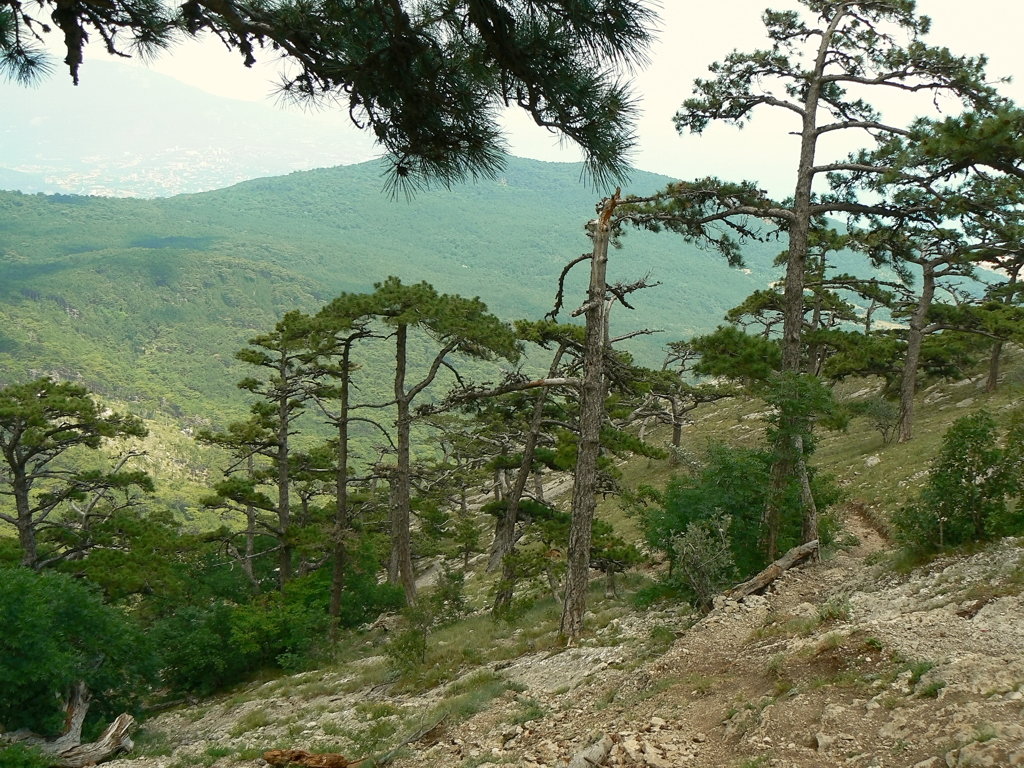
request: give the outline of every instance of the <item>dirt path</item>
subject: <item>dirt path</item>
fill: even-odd
[[[530,654],[483,670],[515,685],[470,718],[438,727],[393,762],[394,768],[493,768],[500,766],[563,768],[572,757],[605,738],[610,750],[597,764],[613,768],[820,768],[956,768],[960,766],[1024,766],[1024,540],[1009,540],[970,557],[945,559],[907,576],[876,562],[885,543],[865,521],[852,515],[846,526],[858,543],[824,560],[786,572],[764,595],[724,602],[697,622],[681,607],[626,614],[586,639],[579,647]],[[344,751],[375,729],[408,730],[408,717],[428,712],[446,697],[443,688],[408,696],[390,694],[386,685],[344,693],[344,684],[375,659],[369,658],[334,671],[299,675],[258,686],[246,695],[162,715],[146,726],[173,745],[162,755],[116,761],[110,768],[258,768],[265,764],[250,755],[272,747],[326,748],[344,737]]]
[[[1024,606],[1012,587],[999,587],[986,596],[966,585],[1011,583],[1024,569],[1024,551],[1014,541],[975,557],[940,562],[910,578],[888,574],[868,564],[886,545],[877,532],[860,517],[851,515],[846,527],[858,543],[828,559],[784,574],[764,596],[752,596],[738,603],[726,601],[688,630],[659,658],[630,669],[628,653],[611,654],[568,692],[547,696],[534,684],[525,694],[537,697],[549,713],[524,725],[508,725],[516,697],[475,718],[448,741],[397,765],[417,768],[440,764],[559,766],[607,733],[616,740],[603,765],[669,768],[673,766],[806,768],[840,765],[871,767],[897,766],[1024,765],[1024,728],[1021,724],[1024,680]],[[553,674],[554,668],[537,659],[533,682]]]

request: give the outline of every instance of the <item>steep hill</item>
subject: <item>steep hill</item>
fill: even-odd
[[[274,748],[340,753],[351,759],[380,755],[396,768],[461,768],[601,766],[608,768],[819,768],[823,766],[914,768],[1024,765],[1024,623],[1024,540],[1009,538],[969,552],[944,556],[910,572],[895,568],[890,546],[862,511],[873,507],[876,517],[888,515],[918,484],[941,435],[955,418],[982,408],[1001,415],[1018,406],[1024,384],[1018,359],[996,394],[984,393],[984,376],[933,386],[920,399],[930,406],[914,445],[884,445],[870,426],[856,421],[846,433],[821,433],[821,466],[835,473],[851,495],[842,510],[842,544],[819,561],[785,573],[764,593],[736,601],[719,597],[706,616],[672,603],[639,610],[628,595],[644,577],[633,574],[620,596],[592,589],[587,631],[578,646],[566,648],[558,638],[558,604],[543,598],[516,621],[496,622],[486,613],[488,576],[479,561],[466,577],[477,613],[429,635],[427,657],[417,676],[403,673],[388,650],[395,624],[381,621],[345,636],[336,658],[300,674],[253,681],[224,695],[178,707],[143,723],[138,749],[109,768],[263,768],[262,754]],[[744,445],[763,437],[760,404],[745,400],[703,407],[686,443],[694,451],[709,436]],[[664,460],[635,459],[624,468],[625,476],[656,483],[673,471]]]
[[[392,273],[410,282],[427,279],[443,292],[480,296],[502,318],[539,317],[551,309],[558,274],[568,261],[589,248],[583,228],[599,196],[579,182],[580,166],[513,159],[500,179],[423,192],[408,200],[384,195],[380,168],[375,162],[250,181],[219,191],[152,200],[0,193],[0,377],[7,379],[47,373],[78,379],[102,394],[137,403],[143,412],[161,410],[180,417],[218,418],[238,408],[234,382],[243,374],[231,356],[251,336],[269,329],[287,309],[314,310],[341,291],[363,291]],[[631,232],[611,258],[611,279],[632,281],[646,274],[662,284],[635,297],[636,311],[616,310],[617,330],[662,329],[664,333],[636,341],[635,353],[654,365],[663,343],[715,327],[725,310],[774,277],[770,265],[779,243],[755,243],[747,251],[749,271],[731,270],[719,257],[667,235]],[[668,178],[637,172],[628,189],[646,193],[664,185]],[[582,273],[572,281],[566,298],[571,312],[582,296]]]

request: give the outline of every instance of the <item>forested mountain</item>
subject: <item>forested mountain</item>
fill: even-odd
[[[495,180],[425,191],[410,199],[390,199],[382,190],[382,170],[375,162],[250,181],[219,191],[151,200],[0,193],[0,370],[5,380],[49,373],[81,381],[101,394],[136,402],[142,414],[156,410],[219,421],[241,401],[233,384],[245,374],[232,355],[253,335],[267,331],[287,309],[314,310],[342,291],[364,291],[391,274],[411,283],[426,279],[443,292],[480,297],[503,319],[538,318],[551,309],[559,273],[567,262],[590,248],[584,229],[599,195],[580,183],[580,166],[511,159],[506,174]],[[676,235],[629,232],[611,258],[610,279],[631,282],[646,275],[662,285],[634,295],[635,312],[617,308],[612,321],[619,333],[644,328],[665,331],[632,341],[634,352],[647,364],[659,364],[662,344],[713,328],[726,310],[776,277],[770,263],[779,249],[778,242],[754,243],[745,251],[748,270],[730,269],[720,256],[685,243]],[[667,178],[636,171],[628,190],[646,194],[665,185]],[[567,293],[567,313],[581,303],[583,272],[579,272]]]

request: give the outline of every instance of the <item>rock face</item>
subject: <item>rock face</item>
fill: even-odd
[[[630,613],[589,637],[577,648],[531,653],[489,668],[515,685],[466,721],[442,721],[392,760],[397,768],[470,765],[562,768],[587,755],[585,764],[624,768],[663,768],[753,765],[804,768],[826,766],[944,768],[1024,765],[1024,540],[1007,540],[971,557],[940,560],[906,577],[866,563],[864,557],[883,546],[875,533],[855,519],[848,522],[861,544],[828,560],[788,571],[763,595],[717,602],[714,610],[695,623],[684,612]],[[273,746],[323,751],[332,744],[343,754],[364,757],[358,746],[370,730],[394,732],[393,742],[414,730],[422,714],[446,698],[442,688],[417,696],[390,695],[386,687],[343,692],[377,660],[327,673],[313,673],[252,687],[245,695],[159,716],[144,727],[172,745],[167,756],[118,760],[112,768],[168,768],[172,765],[210,765],[214,754],[217,768],[265,765],[256,755]],[[648,642],[658,632],[677,638],[666,651],[652,654]],[[529,702],[530,720],[522,714]]]

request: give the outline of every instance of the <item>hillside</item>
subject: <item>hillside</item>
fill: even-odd
[[[258,768],[267,749],[292,749],[341,753],[352,759],[384,754],[395,768],[591,765],[626,768],[665,768],[681,766],[813,768],[836,765],[920,768],[1021,765],[1024,758],[1024,730],[1020,725],[1024,700],[1024,540],[1009,538],[978,551],[943,557],[912,571],[899,568],[890,546],[862,511],[874,505],[877,519],[891,512],[917,486],[938,439],[954,418],[983,407],[999,415],[1019,404],[1022,382],[1018,360],[999,393],[986,395],[980,377],[934,386],[921,397],[927,408],[914,446],[883,446],[869,426],[855,422],[848,433],[822,434],[822,461],[851,492],[841,516],[845,527],[840,546],[818,563],[788,572],[765,593],[737,601],[719,599],[705,616],[672,602],[641,610],[629,598],[652,574],[633,574],[622,594],[610,597],[592,589],[587,633],[578,646],[566,648],[558,642],[558,605],[543,599],[512,623],[494,622],[484,610],[430,635],[427,662],[416,674],[402,673],[383,650],[394,637],[391,623],[381,621],[345,637],[334,660],[300,674],[255,681],[219,697],[179,707],[144,723],[136,753],[109,764],[114,768]],[[709,436],[747,445],[763,434],[756,403],[747,401],[707,407],[689,432],[687,447],[695,452]],[[637,459],[624,466],[624,476],[655,482],[671,473],[664,461]],[[468,578],[477,605],[485,601],[487,579],[477,564]]]
[[[409,282],[428,280],[441,291],[481,297],[503,319],[537,318],[551,309],[558,274],[567,262],[589,247],[582,226],[592,216],[597,195],[579,182],[579,166],[513,159],[501,179],[423,192],[408,200],[387,198],[375,162],[245,182],[225,190],[153,200],[0,193],[0,378],[50,373],[79,380],[102,395],[135,404],[143,414],[162,412],[184,419],[221,419],[239,409],[234,383],[245,374],[231,356],[253,335],[267,331],[287,309],[312,311],[342,291],[365,291],[392,273]],[[729,269],[721,258],[667,236],[630,232],[612,258],[611,279],[631,282],[647,274],[661,285],[636,296],[636,312],[616,311],[616,330],[659,329],[664,332],[635,341],[634,350],[647,364],[658,364],[662,344],[715,327],[725,310],[774,277],[770,266],[777,243],[752,243],[747,256],[749,272]],[[630,188],[643,193],[663,186],[667,178],[637,172]],[[571,283],[567,304],[579,303],[582,273]]]

